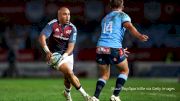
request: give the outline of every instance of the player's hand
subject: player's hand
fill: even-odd
[[[129,53],[128,48],[126,48],[123,50],[126,57],[128,57],[128,55],[130,52]]]
[[[46,61],[49,62],[51,58],[52,54],[51,52],[47,52],[46,55]]]
[[[61,60],[65,59],[68,55],[68,53],[65,53],[61,56],[63,57],[59,60]]]
[[[64,53],[61,57],[59,61],[61,61],[65,59],[68,55],[68,53]]]
[[[142,34],[141,36],[140,34],[139,40],[144,41],[146,41],[150,38],[146,35]]]

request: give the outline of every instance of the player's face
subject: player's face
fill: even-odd
[[[64,8],[59,11],[58,12],[58,20],[59,20],[61,24],[66,24],[70,22],[70,13],[69,9],[65,8]]]

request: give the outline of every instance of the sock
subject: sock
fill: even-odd
[[[77,89],[83,96],[87,96],[87,94],[83,88],[82,87],[81,85],[79,89]]]
[[[97,82],[96,86],[96,90],[94,94],[95,97],[98,98],[99,98],[99,96],[102,90],[106,83],[106,81],[102,79],[99,79]]]
[[[127,76],[124,74],[119,74],[119,75],[116,81],[116,85],[114,90],[113,95],[118,96],[119,96],[120,90],[121,92],[122,88],[125,83],[127,79]]]
[[[69,89],[65,87],[65,93],[69,95],[70,95],[71,88]]]

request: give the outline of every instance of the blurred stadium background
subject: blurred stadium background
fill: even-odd
[[[45,76],[47,77],[52,75],[55,76],[61,75],[55,71],[49,69],[45,63],[44,59],[44,55],[41,48],[38,44],[37,39],[42,29],[51,19],[56,18],[57,9],[61,6],[66,6],[70,8],[71,12],[71,22],[77,26],[78,30],[78,35],[76,47],[75,52],[75,74],[85,77],[97,77],[97,72],[95,60],[95,47],[100,31],[100,23],[101,19],[108,11],[108,0],[13,0],[9,1],[5,0],[1,0],[0,3],[0,75],[3,77],[9,76],[12,77],[19,76],[17,77]],[[149,42],[143,43],[134,38],[127,31],[126,36],[124,42],[124,47],[127,47],[131,53],[128,58],[129,62],[130,72],[130,77],[178,77],[180,74],[180,21],[180,8],[177,1],[167,0],[125,0],[125,7],[124,11],[130,15],[133,23],[137,28],[141,32],[148,35],[150,38]],[[112,76],[116,76],[116,69],[112,69]],[[14,50],[16,54],[12,54]]]
[[[66,6],[70,8],[71,12],[71,22],[75,24],[78,30],[77,44],[74,52],[75,54],[75,74],[79,77],[84,77],[87,79],[82,79],[82,82],[86,88],[95,86],[96,79],[98,76],[98,70],[95,61],[95,47],[100,31],[100,23],[101,19],[108,11],[108,0],[0,0],[0,74],[1,78],[31,78],[61,77],[62,74],[51,69],[46,65],[43,52],[37,40],[38,37],[43,27],[52,19],[56,18],[57,9],[61,6]],[[124,47],[129,48],[130,53],[128,58],[130,71],[130,78],[132,78],[127,85],[132,87],[135,83],[136,87],[141,83],[141,79],[133,80],[133,78],[145,78],[147,79],[142,79],[144,85],[148,87],[148,78],[159,78],[162,80],[157,84],[156,80],[152,81],[149,86],[164,86],[175,87],[177,94],[174,96],[178,96],[180,87],[177,82],[180,77],[180,8],[178,0],[125,0],[125,7],[124,11],[130,15],[132,19],[132,22],[141,33],[147,34],[150,38],[149,42],[143,43],[132,37],[128,31],[127,31],[124,42]],[[25,89],[32,87],[31,86],[22,82],[18,79],[15,83],[12,79],[0,79],[0,84],[5,86],[0,86],[0,98],[6,99],[9,94],[15,95],[15,93],[9,93],[14,87],[14,92],[19,91],[18,96],[24,95],[19,87],[19,84],[25,85]],[[116,68],[111,68],[111,77],[116,77],[117,73]],[[126,99],[130,101],[134,99],[134,97],[127,97]],[[46,84],[51,84],[55,82],[50,80]],[[94,90],[87,89],[92,95]],[[139,98],[137,101],[149,100]],[[45,99],[35,99],[38,101],[45,101]],[[27,101],[26,96],[29,96],[29,92],[23,99]],[[163,98],[165,99],[162,101],[170,101],[170,99]],[[160,101],[155,99],[149,98],[153,101]],[[9,86],[9,92],[5,93]],[[173,101],[179,101],[176,97]],[[36,86],[32,89],[38,90]],[[112,85],[106,88],[111,89]],[[147,92],[141,93],[144,96]],[[35,80],[32,80],[32,82],[39,82]],[[2,101],[8,101],[14,99],[4,100]],[[55,88],[59,89],[57,84]],[[29,97],[33,98],[34,94]],[[19,101],[17,99],[12,101]],[[31,101],[34,100],[27,98]],[[137,84],[134,82],[140,82]],[[153,95],[154,93],[149,94]],[[39,92],[43,92],[43,90]]]

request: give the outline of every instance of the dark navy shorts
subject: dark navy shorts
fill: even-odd
[[[123,48],[116,48],[102,47],[97,47],[96,50],[96,62],[99,64],[105,65],[105,64],[109,65],[110,64],[117,64],[125,60],[126,58],[125,54],[124,53]]]

